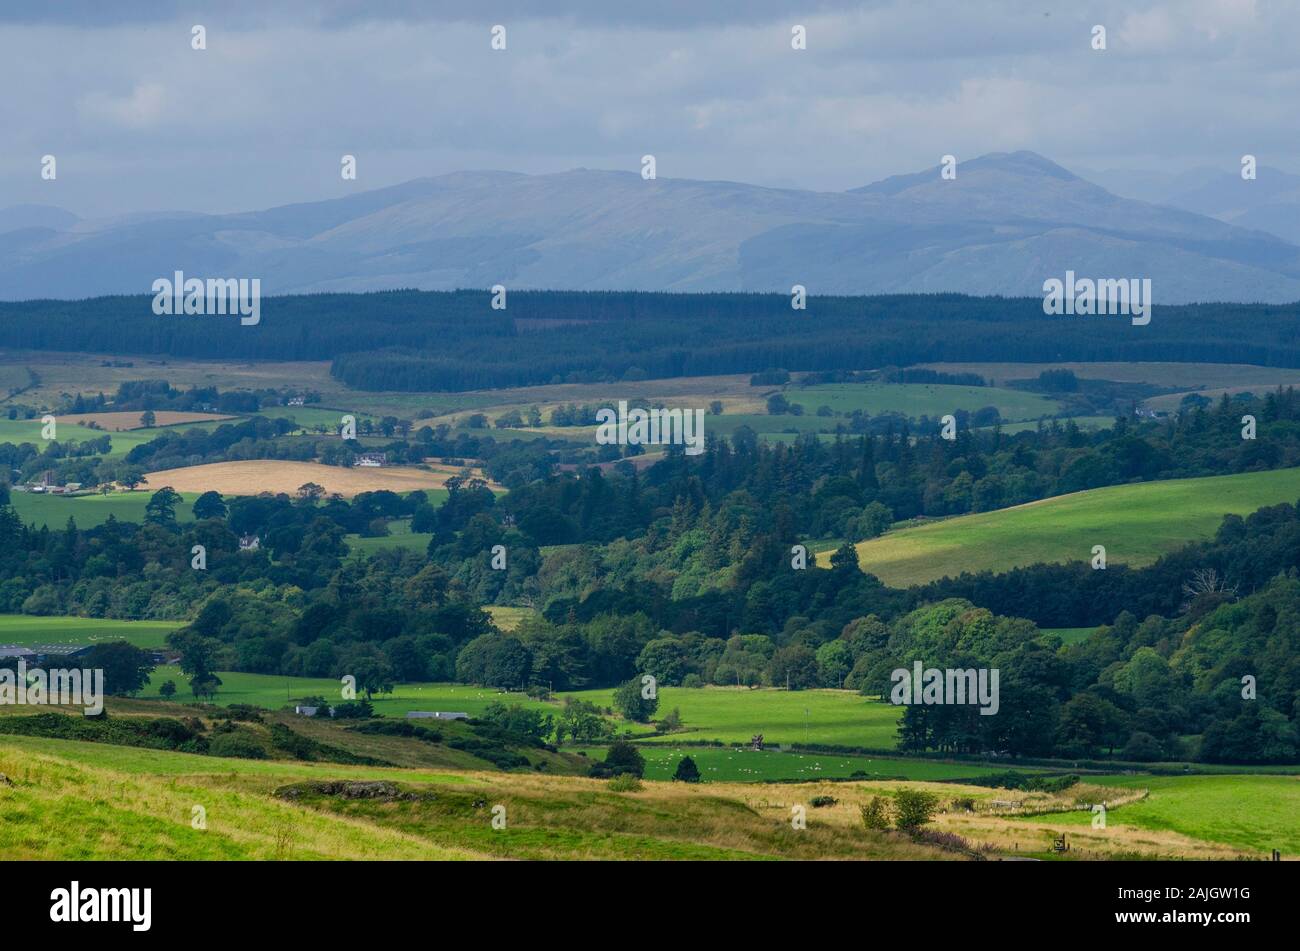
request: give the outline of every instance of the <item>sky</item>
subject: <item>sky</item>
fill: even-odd
[[[1207,166],[1235,172],[1245,152],[1274,167],[1300,171],[1296,105],[1300,100],[1300,4],[1259,0],[834,2],[632,0],[312,3],[210,2],[52,1],[0,6],[0,207],[24,202],[56,205],[87,218],[167,209],[222,213],[321,199],[468,168],[551,173],[579,167],[638,170],[644,154],[654,154],[659,177],[735,180],[779,187],[839,190],[936,165],[946,153],[963,159],[994,151],[1035,150],[1075,171],[1129,169],[1169,174]],[[343,154],[357,156],[357,179],[345,182],[338,172]],[[491,49],[491,29],[505,26],[506,50]],[[44,155],[56,157],[56,179],[40,177]],[[1106,50],[1092,49],[1093,26],[1106,27]],[[795,25],[806,28],[806,50],[790,48]],[[190,46],[195,24],[206,29],[206,50]]]

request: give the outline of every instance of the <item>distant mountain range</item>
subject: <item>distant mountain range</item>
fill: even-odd
[[[992,154],[960,163],[956,180],[942,180],[938,167],[841,192],[814,192],[725,182],[664,179],[645,181],[637,173],[585,170],[543,175],[466,171],[324,201],[231,215],[160,213],[86,222],[56,207],[25,205],[0,210],[0,300],[148,293],[153,281],[179,270],[196,277],[260,277],[264,294],[409,288],[446,289],[473,287],[683,291],[787,291],[797,282],[814,294],[867,294],[954,291],[980,295],[1039,296],[1045,279],[1073,270],[1081,277],[1150,277],[1156,304],[1205,301],[1290,302],[1300,297],[1300,178],[1264,168],[1254,183],[1230,175],[1197,177],[1159,205],[1119,196],[1032,152]]]

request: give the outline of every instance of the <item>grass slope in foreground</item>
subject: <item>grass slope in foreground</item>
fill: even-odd
[[[1105,776],[1088,780],[1109,787],[1149,788],[1150,798],[1112,811],[1107,816],[1108,826],[1183,834],[1192,838],[1223,843],[1242,849],[1266,854],[1277,848],[1288,858],[1300,852],[1300,777],[1255,775],[1194,775],[1190,776]],[[1092,818],[1085,814],[1071,814],[1067,821],[1075,825],[1088,825]]]
[[[77,742],[0,736],[0,769],[13,783],[0,786],[0,855],[7,859],[427,859],[474,858],[575,859],[950,858],[948,854],[894,835],[866,831],[847,803],[834,824],[810,816],[807,831],[792,832],[786,805],[771,803],[762,787],[699,786],[677,783],[648,783],[641,793],[619,794],[597,780],[524,773],[474,773],[431,775],[426,771],[219,759],[220,773],[212,769],[214,758],[150,750],[130,750],[129,764],[119,762],[116,749]],[[414,798],[348,799],[306,788],[293,800],[274,795],[278,787],[311,780],[376,779],[395,783]],[[506,807],[507,828],[492,829],[490,805]],[[194,805],[204,806],[207,830],[191,829]],[[803,802],[818,790],[811,786],[794,794]]]
[[[638,793],[615,793],[601,780],[540,774],[357,767],[323,763],[241,760],[32,737],[0,736],[0,769],[10,781],[0,786],[0,853],[5,859],[363,859],[526,858],[538,859],[955,858],[896,834],[864,830],[858,811],[862,802],[904,786],[932,791],[941,801],[933,828],[958,833],[998,854],[1048,858],[1053,836],[1068,830],[1073,848],[1067,857],[1264,858],[1268,847],[1297,848],[1294,811],[1300,780],[1271,777],[1115,777],[1105,785],[1079,785],[1058,796],[931,782],[805,782],[776,787],[713,782],[701,785],[647,781]],[[358,801],[303,784],[314,780],[383,780],[396,784],[396,794]],[[1077,798],[1109,802],[1106,830],[1092,830],[1090,810],[1043,815],[1043,809],[1069,808]],[[808,809],[806,831],[791,831],[791,804],[810,804],[814,796],[835,797],[830,807]],[[1023,815],[991,812],[1007,797],[1023,802]],[[490,805],[505,806],[508,827],[492,830]],[[204,807],[207,830],[192,829],[195,804]],[[299,794],[288,798],[275,792],[293,783]]]
[[[996,511],[963,516],[893,531],[857,546],[861,567],[892,586],[907,586],[981,570],[1000,572],[1037,563],[1060,563],[1091,558],[1092,545],[1105,545],[1109,564],[1145,565],[1188,542],[1211,538],[1225,514],[1247,515],[1261,507],[1300,499],[1300,468],[1203,478],[1172,480],[1099,488]],[[829,564],[829,551],[818,555],[819,564]]]

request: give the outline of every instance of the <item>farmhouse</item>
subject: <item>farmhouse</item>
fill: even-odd
[[[254,535],[245,535],[240,537],[239,542],[240,551],[255,550],[260,547],[260,540],[258,536]]]
[[[386,453],[382,452],[366,452],[358,454],[353,464],[356,467],[383,467],[387,461]]]

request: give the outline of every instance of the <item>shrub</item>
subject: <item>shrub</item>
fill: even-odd
[[[669,733],[680,731],[683,727],[683,722],[678,708],[674,708],[658,722],[657,726],[660,732]]]
[[[334,706],[334,717],[338,719],[366,719],[373,716],[373,707],[369,701],[363,700],[344,701]]]
[[[611,791],[618,792],[635,792],[643,790],[643,784],[634,774],[628,773],[623,773],[615,776],[608,782],[608,787]]]
[[[828,807],[837,804],[838,800],[831,796],[827,795],[814,796],[810,801],[810,805],[814,808]]]
[[[210,712],[210,716],[214,719],[220,719],[244,722],[263,722],[262,711],[257,707],[246,704],[230,704],[229,706],[215,709]]]
[[[889,802],[880,796],[873,796],[868,802],[861,805],[860,810],[864,826],[869,829],[880,830],[889,829],[891,822]]]
[[[265,748],[258,740],[246,731],[236,729],[227,732],[215,733],[209,742],[209,753],[214,756],[256,759],[263,759],[267,756]]]
[[[900,789],[895,792],[895,822],[898,829],[909,832],[914,832],[931,820],[938,804],[937,798],[932,794],[918,790]]]

